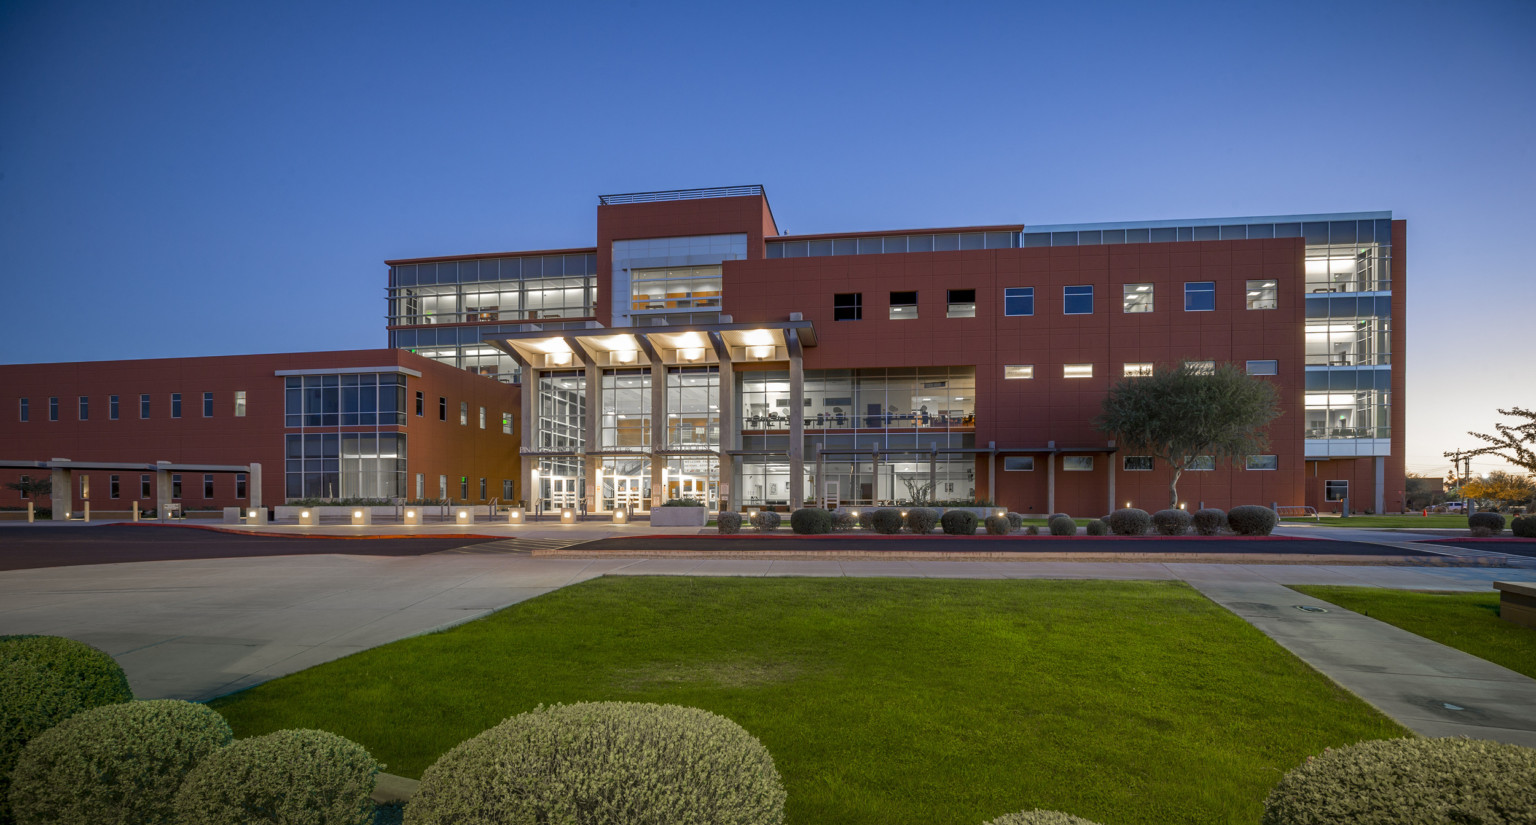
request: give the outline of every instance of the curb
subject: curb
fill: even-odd
[[[350,536],[292,533],[282,533],[266,531],[239,530],[207,525],[173,524],[165,524],[157,522],[129,522],[102,525],[106,527],[171,527],[206,531],[232,535],[279,538],[289,538],[348,541],[353,540],[388,539],[426,539],[441,538],[497,540],[507,538],[507,536],[467,533],[381,534]]]

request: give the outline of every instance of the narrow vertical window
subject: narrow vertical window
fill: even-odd
[[[85,421],[89,420],[89,400],[88,396],[79,396],[78,401],[78,420]]]
[[[151,483],[152,476],[147,474],[140,475],[140,491],[139,498],[147,500],[151,498]]]
[[[203,479],[203,499],[212,499],[214,496],[214,476],[211,474],[204,474]]]
[[[109,498],[114,499],[119,499],[121,492],[120,475],[109,475]]]
[[[214,397],[213,392],[203,392],[203,405],[202,414],[204,418],[213,417]]]
[[[444,397],[439,397],[439,416],[441,421],[447,421],[447,399]]]
[[[419,417],[424,416],[424,393],[421,391],[416,391],[415,396],[415,415]]]
[[[418,472],[415,476],[415,496],[418,501],[422,500],[424,497],[424,474]]]
[[[487,479],[483,477],[479,479],[479,499],[483,501],[488,498],[488,492]]]
[[[235,498],[242,500],[247,498],[248,490],[248,476],[244,473],[237,473],[235,477]]]
[[[486,411],[485,407],[481,406],[478,411],[478,421],[480,429],[486,429]]]
[[[49,406],[48,421],[59,421],[59,401],[57,397],[49,397]]]
[[[140,399],[140,419],[150,419],[151,403],[149,394],[141,394]]]
[[[446,501],[449,497],[448,488],[448,477],[445,475],[439,475],[439,499]]]
[[[119,396],[115,395],[109,395],[109,420],[119,420]]]
[[[180,393],[172,393],[170,397],[170,408],[171,410],[170,417],[174,419],[181,419],[182,409],[182,397]]]
[[[30,491],[30,476],[24,474],[19,476],[20,498],[25,500],[31,498]]]
[[[514,491],[513,481],[508,479],[503,479],[503,500],[509,502],[513,501]]]
[[[182,495],[182,474],[172,474],[172,486],[171,495],[172,499],[177,500],[181,499]]]
[[[509,435],[513,434],[512,416],[508,413],[502,413],[502,432]]]
[[[19,420],[22,422],[29,422],[29,398],[19,398]]]
[[[245,417],[247,412],[247,395],[246,391],[236,391],[234,398],[235,402],[234,417]]]
[[[459,414],[459,422],[461,426],[466,426],[468,422],[468,403],[461,400]]]
[[[468,490],[468,477],[462,475],[459,480],[460,496],[461,501],[469,501]]]

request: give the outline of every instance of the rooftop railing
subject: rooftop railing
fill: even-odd
[[[744,186],[720,187],[607,195],[600,195],[600,203],[604,205],[647,203],[656,202],[730,197],[761,196],[765,193],[761,185],[748,185]]]

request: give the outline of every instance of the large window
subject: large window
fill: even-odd
[[[539,374],[538,400],[536,405],[538,421],[536,445],[540,450],[577,453],[584,449],[585,407],[585,374],[580,371],[544,373]],[[577,474],[573,471],[567,475],[574,478]]]
[[[975,403],[975,371],[973,367],[925,367],[907,368],[806,371],[805,400],[801,413],[807,430],[838,429],[928,431],[939,429],[968,429],[974,427]],[[782,381],[785,388],[781,397],[772,399],[770,412],[781,410],[783,421],[796,414],[787,404],[787,374],[778,373],[782,378],[768,378],[773,373],[757,373],[771,386]],[[907,435],[909,439],[921,440],[926,437]],[[776,406],[781,398],[786,405],[782,409]]]
[[[891,320],[906,320],[918,318],[918,293],[914,291],[890,292],[890,311],[889,316]]]
[[[1030,287],[1004,288],[1004,316],[1032,316],[1034,312],[1034,288]]]
[[[1309,366],[1361,366],[1391,364],[1391,319],[1378,317],[1345,317],[1309,319],[1305,327],[1305,364]],[[1308,310],[1313,309],[1314,302],[1309,301]]]
[[[1138,283],[1134,284],[1125,284],[1123,288],[1123,311],[1127,313],[1133,313],[1152,312],[1154,307],[1154,285],[1150,283]]]
[[[976,317],[976,291],[972,289],[947,290],[947,306],[946,317],[954,318],[959,317]]]
[[[1311,391],[1305,393],[1306,438],[1388,438],[1390,433],[1389,391],[1382,389],[1360,389],[1353,390]],[[1356,378],[1340,370],[1345,373],[1341,378]],[[1313,378],[1309,370],[1308,379]]]
[[[668,368],[665,407],[667,411],[667,443],[671,446],[696,445],[716,445],[720,444],[718,398],[719,375],[717,366]]]
[[[632,309],[638,311],[656,310],[719,309],[721,305],[722,285],[722,266],[718,265],[690,266],[631,270]]]
[[[596,261],[594,252],[514,258],[494,258],[397,265],[391,270],[390,323],[394,325],[419,325],[534,320],[548,318],[589,317],[594,314]]]
[[[1263,279],[1259,280],[1248,280],[1246,284],[1246,296],[1247,310],[1269,310],[1278,308],[1278,281],[1274,279]]]
[[[1309,294],[1390,291],[1390,246],[1380,243],[1330,244],[1314,244],[1309,242],[1305,251],[1306,288]]]
[[[1067,286],[1063,288],[1064,314],[1070,315],[1075,314],[1093,314],[1093,285],[1079,285],[1077,286]]]
[[[285,377],[285,427],[295,427],[405,425],[405,376],[397,373],[322,375],[290,376]]]
[[[406,435],[398,433],[307,433],[286,435],[286,494],[288,498],[309,497],[333,498],[346,497],[405,497]]]
[[[743,378],[740,405],[741,425],[743,430],[788,430],[793,412],[790,406],[791,396],[788,370],[745,373]]]
[[[1215,307],[1215,282],[1185,282],[1185,311],[1213,311]]]
[[[633,449],[649,451],[652,441],[652,417],[651,375],[647,369],[629,369],[625,370],[604,370],[602,378],[602,414],[599,431],[601,448]]]
[[[835,321],[856,321],[862,319],[862,293],[841,293],[834,295],[834,312],[833,316]]]

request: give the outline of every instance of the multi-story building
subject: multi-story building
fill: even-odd
[[[0,394],[10,417],[0,429],[0,459],[10,464],[68,459],[96,469],[74,469],[68,493],[55,491],[56,509],[89,501],[96,512],[129,510],[135,501],[144,509],[166,500],[192,510],[298,498],[403,498],[485,502],[510,499],[517,474],[517,388],[395,349],[0,366]],[[157,461],[180,465],[261,465],[260,479],[232,472],[157,473]],[[2,480],[51,477],[40,469],[13,466],[0,470]],[[0,487],[0,507],[26,504],[18,491]],[[172,486],[162,498],[162,477]]]
[[[1279,503],[1389,511],[1402,509],[1405,223],[1384,212],[1044,226],[1015,225],[781,236],[761,186],[602,196],[594,248],[390,261],[390,345],[521,385],[521,479],[516,493],[551,506],[583,504],[596,512],[686,496],[728,506],[798,506],[801,502],[990,499],[1021,512],[1095,514],[1129,503],[1155,510],[1166,503],[1167,473],[1147,457],[1126,454],[1091,424],[1111,383],[1180,362],[1234,362],[1278,386],[1283,413],[1270,429],[1271,451],[1184,475],[1179,490],[1189,504]]]

